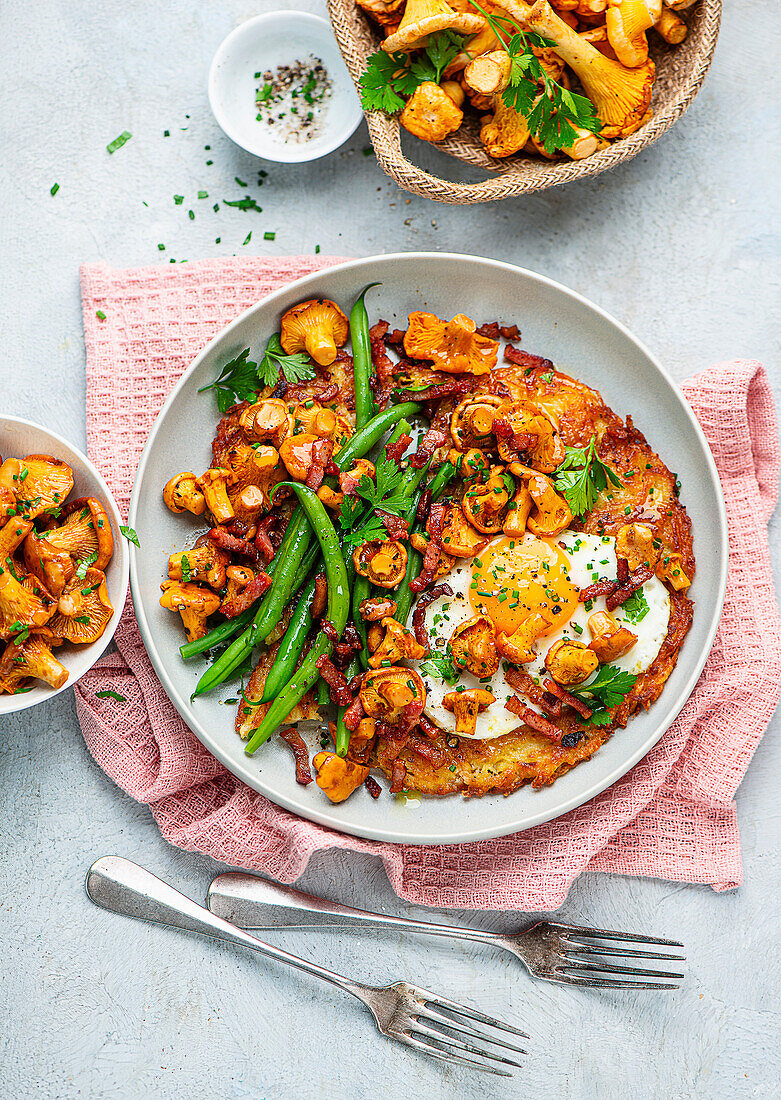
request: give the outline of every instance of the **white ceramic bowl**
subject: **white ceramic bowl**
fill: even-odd
[[[134,607],[147,650],[168,696],[200,741],[240,779],[281,806],[340,831],[384,841],[424,844],[465,842],[513,833],[553,819],[590,799],[618,780],[656,744],[692,692],[712,645],[724,597],[728,556],[726,516],[718,475],[704,435],[688,404],[661,364],[621,324],[580,295],[540,275],[489,259],[447,254],[408,253],[356,260],[314,273],[266,297],[223,330],[195,359],[166,402],[153,428],[140,461],[131,502],[130,523],[138,531],[142,549],[133,551],[131,564]],[[464,800],[459,796],[401,801],[385,793],[375,801],[363,787],[343,803],[331,805],[314,783],[304,788],[296,783],[289,748],[275,736],[251,758],[234,730],[234,709],[221,701],[237,695],[236,683],[192,701],[190,695],[207,662],[180,660],[181,622],[159,606],[159,588],[170,552],[188,545],[204,525],[165,509],[160,489],[177,470],[208,467],[218,414],[215,401],[197,390],[212,381],[224,364],[247,346],[257,359],[284,311],[305,298],[328,297],[348,308],[366,284],[379,281],[367,303],[372,319],[383,317],[393,327],[405,327],[408,312],[421,309],[450,317],[461,311],[481,322],[498,319],[521,326],[523,348],[550,358],[562,369],[600,390],[608,405],[624,417],[628,412],[669,467],[680,474],[681,498],[692,520],[697,570],[690,594],[695,604],[693,624],[661,696],[647,712],[640,711],[591,758],[541,790],[525,786],[507,797],[497,794]]]
[[[300,163],[320,158],[338,148],[353,134],[364,115],[352,81],[344,64],[329,23],[321,17],[298,11],[278,11],[257,16],[243,23],[227,36],[216,52],[210,68],[208,90],[211,108],[220,127],[235,143],[256,156],[281,163]],[[256,119],[255,94],[259,83],[254,74],[303,60],[310,55],[321,60],[332,80],[332,95],[324,111],[321,132],[309,141],[285,141],[270,126]]]
[[[94,465],[65,439],[48,429],[27,420],[10,416],[0,416],[0,453],[3,459],[45,453],[66,462],[73,469],[74,487],[68,499],[90,496],[100,500],[109,515],[114,539],[114,553],[106,572],[108,594],[115,611],[104,633],[95,643],[84,646],[65,645],[56,651],[56,656],[69,671],[69,679],[62,688],[56,689],[37,681],[30,691],[19,695],[0,694],[0,715],[22,711],[47,700],[71,687],[90,670],[107,648],[115,632],[125,604],[129,579],[129,556],[126,542],[119,529],[123,522],[117,506],[105,481]]]

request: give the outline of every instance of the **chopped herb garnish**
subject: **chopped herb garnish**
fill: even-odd
[[[182,195],[173,195],[175,205],[183,205],[184,196]]]
[[[574,516],[583,516],[593,508],[600,493],[610,484],[620,488],[623,484],[610,467],[598,458],[596,450],[596,436],[593,436],[588,447],[580,448],[565,447],[565,460],[555,472],[555,488],[562,492],[570,507]]]
[[[251,240],[252,236],[252,231],[250,231],[247,235],[245,239],[242,243],[242,246],[246,246]]]
[[[127,131],[123,131],[120,135],[108,144],[106,148],[109,154],[112,154],[124,145],[132,137],[131,133]]]
[[[127,701],[125,697],[118,693],[112,690],[105,690],[96,693],[96,697],[102,699],[110,698],[121,703]]]
[[[96,316],[100,321],[104,321],[106,319],[106,315],[104,311],[100,310],[96,310]]]
[[[75,573],[76,577],[80,580],[84,580],[88,569],[96,563],[98,556],[97,551],[83,559],[78,564]]]
[[[120,532],[126,539],[138,548],[140,548],[140,542],[137,534],[134,529],[126,526],[120,525]]]
[[[50,193],[53,197],[59,191],[60,187],[59,183],[55,182],[50,189]]]
[[[252,210],[262,213],[262,209],[252,197],[248,196],[241,199],[232,201],[226,200],[222,200],[226,206],[234,207],[245,211]]]
[[[204,190],[199,190],[197,194],[198,199],[200,200],[208,198],[208,192]]]
[[[158,243],[157,248],[158,246],[158,250],[163,251],[167,248],[166,247],[164,243]]]
[[[272,231],[265,231],[264,234],[264,240],[271,241],[275,240],[276,236],[276,232]]]
[[[635,623],[641,622],[649,612],[650,608],[642,589],[638,589],[622,604],[621,609],[625,618],[630,622]]]

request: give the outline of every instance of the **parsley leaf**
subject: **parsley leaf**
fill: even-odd
[[[137,534],[134,529],[126,526],[120,526],[120,532],[125,538],[138,548],[140,548],[140,542]]]
[[[371,55],[367,60],[366,68],[359,81],[362,107],[367,110],[380,110],[391,115],[399,111],[405,106],[405,96],[411,96],[422,83],[430,81],[439,84],[445,69],[463,48],[465,37],[446,30],[429,36],[426,44],[415,59],[404,53],[389,54],[381,50]]]
[[[455,665],[448,649],[447,653],[432,652],[426,660],[421,665],[419,670],[421,674],[428,675],[445,682],[452,686],[456,684],[461,676],[459,670]]]
[[[234,207],[244,211],[251,210],[262,212],[262,208],[259,206],[254,198],[247,196],[240,199],[231,201],[222,199],[224,206]]]
[[[622,483],[609,466],[601,462],[596,453],[596,436],[593,436],[588,447],[582,448],[565,447],[565,459],[555,472],[555,488],[564,495],[574,516],[582,516],[593,508],[600,493],[610,484],[621,489]]]
[[[509,84],[502,94],[503,103],[526,118],[531,133],[549,154],[572,145],[578,136],[575,127],[597,133],[601,131],[601,124],[596,116],[594,104],[585,97],[569,91],[550,77],[534,52],[554,44],[536,34],[526,31],[508,15],[498,21],[473,0],[469,0],[472,6],[482,14],[501,41],[506,41],[508,23],[517,31],[505,44],[510,58]]]
[[[607,714],[607,709],[620,705],[636,683],[637,676],[619,669],[611,665],[603,665],[592,681],[581,686],[576,690],[572,688],[572,693],[589,707],[594,707],[595,703],[599,704],[587,724],[594,726],[607,725],[612,718]]]
[[[389,114],[394,114],[403,108],[405,101],[396,91],[397,83],[396,72],[400,69],[406,71],[406,56],[397,54],[390,54],[379,50],[368,58],[366,68],[359,81],[359,88],[362,106],[366,110],[380,110]],[[410,95],[415,88],[409,88]]]
[[[83,559],[78,564],[75,573],[76,578],[82,580],[85,578],[88,568],[95,564],[99,555],[95,551],[94,553]],[[119,529],[124,532],[124,527]]]
[[[634,624],[643,620],[650,610],[646,597],[641,589],[637,589],[623,604],[621,609],[625,618],[630,622]]]
[[[381,518],[371,513],[360,526],[348,531],[345,537],[345,542],[352,547],[361,546],[364,542],[379,541],[384,541],[388,539],[388,532]]]
[[[346,542],[353,546],[357,546],[366,541],[383,540],[388,539],[388,532],[380,516],[375,514],[375,508],[399,516],[404,516],[411,507],[412,499],[407,489],[403,486],[404,472],[396,462],[383,455],[376,461],[374,478],[364,475],[359,481],[354,494],[345,494],[340,509],[340,526],[347,531]]]
[[[228,362],[214,382],[199,389],[198,392],[205,392],[213,388],[216,392],[219,413],[224,413],[237,402],[245,400],[253,400],[259,388],[258,377],[258,364],[248,359],[250,349],[246,348],[235,358]]]
[[[192,580],[192,572],[188,556],[183,553],[181,560],[181,565],[182,579],[185,584]]]
[[[308,355],[303,352],[287,355],[282,347],[279,334],[274,334],[269,340],[264,355],[257,368],[257,375],[265,385],[273,385],[277,383],[280,369],[287,382],[292,383],[311,379],[315,377],[315,373]]]
[[[105,690],[96,693],[96,697],[102,699],[110,698],[121,703],[127,701],[125,697],[118,693],[112,690]]]

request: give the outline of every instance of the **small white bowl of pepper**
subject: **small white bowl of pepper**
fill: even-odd
[[[211,108],[220,127],[237,144],[254,155],[277,163],[296,163],[318,159],[339,147],[354,133],[364,114],[328,22],[319,16],[299,11],[278,11],[256,16],[239,25],[220,45],[210,67],[208,91]]]

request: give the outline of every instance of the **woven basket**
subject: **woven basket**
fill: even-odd
[[[657,66],[652,105],[654,112],[652,119],[631,136],[612,143],[608,148],[582,161],[548,162],[521,155],[500,163],[487,155],[479,139],[479,119],[468,116],[459,131],[436,147],[462,161],[493,173],[492,177],[476,183],[461,183],[440,179],[407,160],[401,148],[401,128],[398,119],[377,111],[366,112],[369,134],[381,167],[400,187],[439,202],[459,204],[486,202],[525,194],[596,175],[636,155],[666,132],[688,107],[702,84],[716,45],[721,14],[722,0],[701,0],[684,14],[690,30],[682,45],[668,46],[652,34],[651,54]],[[353,81],[357,84],[369,55],[378,49],[383,38],[352,0],[328,0],[329,12],[335,36]]]

